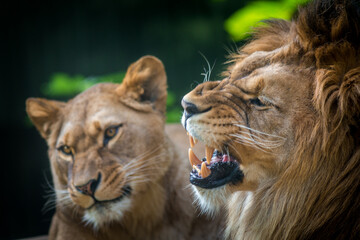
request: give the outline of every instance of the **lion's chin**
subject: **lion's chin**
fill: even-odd
[[[219,213],[226,203],[228,198],[231,196],[231,193],[226,185],[212,189],[206,189],[192,185],[195,202],[200,209],[202,213],[212,217]]]
[[[86,210],[85,209],[84,215],[82,220],[84,221],[86,225],[92,226],[94,230],[98,230],[102,227],[113,222],[116,222],[121,221],[125,212],[130,209],[131,203],[131,199],[129,198],[125,198],[120,201],[102,204],[96,204],[90,208]]]

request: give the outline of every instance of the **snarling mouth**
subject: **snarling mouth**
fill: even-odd
[[[197,141],[197,140],[189,134],[190,147],[188,152],[190,164],[193,168],[190,174],[190,183],[201,188],[210,189],[222,186],[226,184],[235,184],[243,180],[244,175],[239,166],[239,161],[234,157],[227,153],[222,152],[211,147],[206,146],[205,151],[205,157],[200,160],[195,154],[192,149]]]

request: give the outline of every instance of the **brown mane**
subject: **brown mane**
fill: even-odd
[[[261,239],[355,239],[360,237],[360,140],[360,5],[359,1],[334,1],[316,1],[299,10],[297,18],[291,22],[276,20],[267,21],[269,26],[257,29],[253,40],[232,57],[234,63],[257,51],[269,51],[280,49],[270,60],[269,64],[278,61],[296,65],[297,70],[306,70],[314,79],[312,92],[313,106],[308,106],[317,118],[311,119],[306,115],[306,111],[298,116],[295,139],[297,148],[292,155],[293,159],[288,161],[280,178],[271,180],[255,193],[253,206],[249,210],[246,231],[254,233]]]

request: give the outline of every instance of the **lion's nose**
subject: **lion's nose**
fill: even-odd
[[[195,114],[202,112],[200,111],[199,110],[195,104],[188,102],[183,99],[182,98],[182,102],[181,102],[183,109],[184,107],[186,118],[188,118]]]
[[[93,179],[89,180],[86,184],[79,186],[75,186],[76,189],[81,193],[89,196],[93,196],[96,190],[96,189],[100,182],[101,178],[101,174],[99,172],[97,179]]]

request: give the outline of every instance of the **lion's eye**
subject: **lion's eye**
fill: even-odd
[[[118,133],[119,126],[120,127],[123,125],[121,124],[117,126],[112,126],[110,127],[105,130],[104,139],[104,146],[108,144],[107,143]]]
[[[66,145],[63,145],[59,147],[58,150],[62,152],[64,154],[69,156],[73,155],[73,149],[70,147]]]
[[[250,103],[253,105],[260,107],[264,107],[267,105],[265,104],[258,98],[253,98],[255,99],[250,99]]]

